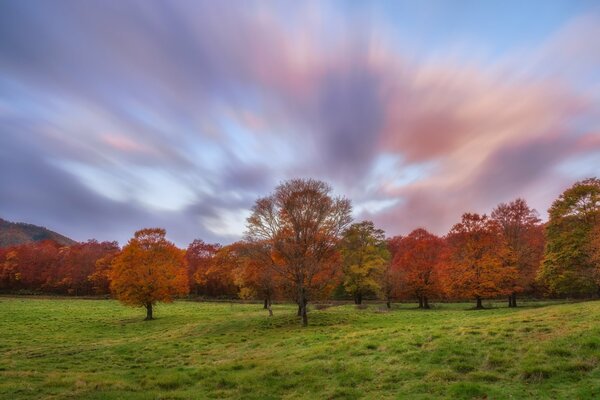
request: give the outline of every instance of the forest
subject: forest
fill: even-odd
[[[143,228],[122,248],[115,242],[88,241],[67,246],[48,240],[0,249],[0,288],[3,292],[24,294],[47,293],[74,296],[112,296],[127,304],[146,307],[147,319],[153,319],[152,305],[188,296],[205,299],[258,299],[271,315],[273,301],[290,301],[298,305],[298,316],[307,324],[308,301],[351,300],[359,306],[365,299],[384,301],[389,309],[393,301],[415,301],[419,308],[428,309],[434,301],[471,300],[476,308],[483,308],[484,299],[506,299],[507,307],[517,307],[519,298],[591,298],[599,296],[600,283],[600,179],[590,178],[575,183],[558,197],[549,209],[547,223],[521,198],[496,206],[489,214],[465,213],[445,236],[438,236],[420,227],[404,236],[388,237],[370,221],[352,222],[350,199],[332,196],[329,184],[311,179],[297,179],[283,182],[268,196],[257,200],[247,221],[247,231],[243,240],[225,246],[196,239],[185,249],[178,248],[166,238],[165,229]]]

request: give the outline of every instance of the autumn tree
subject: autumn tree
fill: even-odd
[[[117,242],[99,242],[95,240],[90,240],[83,243],[78,243],[68,247],[61,248],[59,264],[51,277],[51,285],[59,291],[68,294],[76,295],[93,294],[95,290],[100,288],[95,284],[93,276],[96,272],[98,260],[106,256],[114,256],[119,250]]]
[[[511,253],[511,266],[515,268],[517,272],[516,278],[512,283],[513,288],[508,300],[509,307],[517,307],[516,298],[518,292],[532,291],[543,255],[545,238],[542,225],[537,212],[529,207],[524,199],[519,198],[509,203],[501,203],[492,211],[491,216],[501,227],[502,234]]]
[[[392,261],[393,269],[398,271],[398,283],[402,290],[409,293],[419,301],[419,308],[429,309],[429,299],[433,296],[438,295],[441,289],[439,273],[439,268],[444,250],[444,240],[426,230],[421,228],[413,231],[407,236],[402,238],[399,244],[399,249],[396,253]]]
[[[0,265],[0,274],[6,289],[15,290],[52,291],[59,267],[62,253],[66,247],[62,246],[56,242],[51,240],[46,240],[38,242],[30,243],[14,246],[7,249],[5,260]]]
[[[273,315],[272,308],[272,302],[279,290],[281,283],[278,275],[276,275],[271,267],[272,262],[270,249],[266,243],[256,242],[245,242],[241,241],[230,245],[231,252],[235,254],[236,266],[233,271],[234,281],[239,288],[239,298],[258,298],[263,300],[263,308],[267,310],[271,316]]]
[[[324,182],[311,179],[293,179],[280,184],[270,196],[257,200],[247,221],[247,236],[250,241],[266,242],[271,250],[271,268],[290,284],[301,315],[304,327],[308,324],[307,311],[307,304],[312,295],[330,283],[336,269],[331,261],[336,255],[340,235],[351,220],[351,206],[348,199],[331,197],[331,187]]]
[[[201,294],[209,294],[206,292],[211,292],[211,282],[209,282],[209,271],[212,266],[214,256],[221,247],[219,244],[215,244],[207,243],[200,239],[195,239],[187,248],[185,256],[188,267],[188,280],[191,292],[197,296]]]
[[[389,261],[390,256],[386,244],[384,230],[376,229],[372,221],[363,221],[349,226],[344,232],[341,240],[340,247],[343,263],[343,284],[346,291],[353,296],[355,304],[361,304],[364,296],[369,293],[379,293],[381,289],[381,278]]]
[[[134,236],[123,248],[113,261],[110,273],[110,287],[115,296],[123,303],[128,305],[145,307],[147,312],[146,320],[153,320],[153,306],[158,302],[172,302],[175,297],[184,295],[188,293],[188,280],[184,252],[165,238],[166,230],[159,228],[149,228],[135,232]]]
[[[554,201],[549,210],[549,219],[546,230],[547,239],[544,258],[539,274],[539,278],[549,289],[552,293],[560,295],[587,296],[599,291],[599,283],[596,279],[596,271],[591,244],[593,240],[594,229],[600,221],[600,179],[590,178],[576,183],[564,192]]]
[[[402,236],[395,236],[390,238],[386,239],[386,246],[389,254],[389,258],[380,277],[380,282],[381,292],[386,302],[386,307],[390,310],[392,299],[399,296],[400,291],[400,272],[397,267],[393,263],[393,259],[400,250],[400,244],[402,240]]]
[[[464,213],[460,223],[455,224],[447,236],[448,251],[446,263],[442,271],[447,289],[456,296],[475,298],[477,310],[482,308],[482,298],[493,297],[510,294],[513,289],[512,283],[515,279],[516,271],[509,263],[510,251],[503,237],[500,224],[484,215],[473,213]]]

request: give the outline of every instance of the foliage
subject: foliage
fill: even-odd
[[[400,239],[397,245],[397,250],[392,261],[392,270],[397,271],[397,282],[399,293],[418,299],[420,308],[429,308],[428,300],[432,297],[439,296],[442,290],[440,271],[440,265],[443,260],[445,244],[442,239],[421,228],[413,231],[407,236]]]
[[[184,295],[188,293],[188,281],[184,253],[165,238],[166,230],[158,228],[149,228],[135,232],[134,236],[115,258],[110,271],[110,288],[116,298],[125,304],[135,306],[144,306],[147,310],[147,319],[153,319],[152,306],[157,302],[171,302],[175,297]]]
[[[381,278],[389,261],[390,256],[386,244],[384,230],[376,229],[372,221],[363,221],[349,226],[344,232],[341,240],[340,247],[343,263],[343,283],[345,290],[353,296],[356,304],[361,304],[363,296],[372,293],[379,293],[381,289]]]
[[[501,203],[492,211],[491,216],[500,226],[505,240],[511,253],[511,259],[512,265],[518,272],[513,283],[513,295],[522,292],[534,293],[536,277],[543,255],[545,238],[542,225],[537,212],[529,207],[524,199],[519,198],[509,203]],[[511,306],[516,306],[516,300],[511,299]]]
[[[510,250],[502,234],[500,224],[486,216],[473,213],[467,213],[462,215],[462,221],[453,227],[447,237],[448,249],[448,255],[447,264],[444,269],[446,286],[450,293],[455,296],[473,298],[477,300],[477,308],[482,308],[481,299],[495,296],[511,294],[513,287],[512,283],[516,278],[517,271],[509,260]]]
[[[256,242],[245,242],[241,241],[230,245],[231,251],[235,258],[236,264],[233,272],[235,283],[239,288],[239,294],[240,298],[256,298],[263,299],[265,308],[271,308],[272,300],[280,294],[282,287],[281,277],[271,268],[272,261],[269,247],[266,243]]]
[[[271,251],[271,267],[290,284],[295,299],[299,306],[304,325],[307,325],[306,306],[311,296],[319,296],[318,292],[326,289],[333,290],[332,280],[336,272],[336,265],[338,240],[342,232],[350,222],[351,205],[347,199],[331,197],[331,186],[323,182],[310,179],[294,179],[280,184],[270,196],[258,199],[252,209],[252,213],[248,220],[248,238],[252,241],[265,243]]]
[[[233,280],[232,272],[233,266],[230,259],[229,249],[221,246],[220,244],[209,244],[196,238],[188,247],[186,254],[186,258],[188,266],[188,276],[190,280],[190,290],[197,296],[201,295],[211,297],[226,297],[230,298],[235,297],[237,290]]]
[[[591,178],[576,183],[562,193],[549,209],[549,220],[546,231],[547,242],[544,261],[539,276],[540,280],[546,285],[552,293],[580,296],[598,292],[599,282],[595,279],[597,266],[594,262],[590,245],[595,227],[600,221],[600,180],[596,178]]]

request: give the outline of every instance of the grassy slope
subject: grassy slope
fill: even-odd
[[[182,302],[157,307],[155,322],[142,322],[143,310],[126,308],[113,301],[21,299],[0,298],[0,398],[12,399],[71,398],[109,399],[246,398],[384,398],[429,399],[433,398],[548,399],[600,398],[600,302],[523,307],[516,310],[502,308],[480,311],[467,310],[471,305],[462,304],[444,305],[435,310],[419,311],[405,305],[389,313],[379,312],[376,305],[362,311],[347,305],[310,312],[308,329],[299,328],[292,305],[274,306],[275,316],[270,319],[258,305],[220,304]]]

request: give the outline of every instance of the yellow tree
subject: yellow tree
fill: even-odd
[[[343,262],[344,281],[343,282],[346,291],[354,297],[355,304],[361,304],[364,295],[371,293],[379,293],[381,290],[381,278],[389,261],[390,256],[385,239],[385,235],[383,230],[375,228],[373,222],[369,221],[364,221],[359,223],[355,223],[349,226],[345,231],[340,245]]]
[[[128,305],[145,307],[147,312],[146,320],[153,320],[153,305],[157,302],[172,302],[175,297],[184,295],[188,293],[188,280],[185,259],[185,253],[165,238],[166,230],[159,228],[148,228],[136,232],[133,237],[116,257],[113,261],[109,275],[111,292],[122,302]]]

